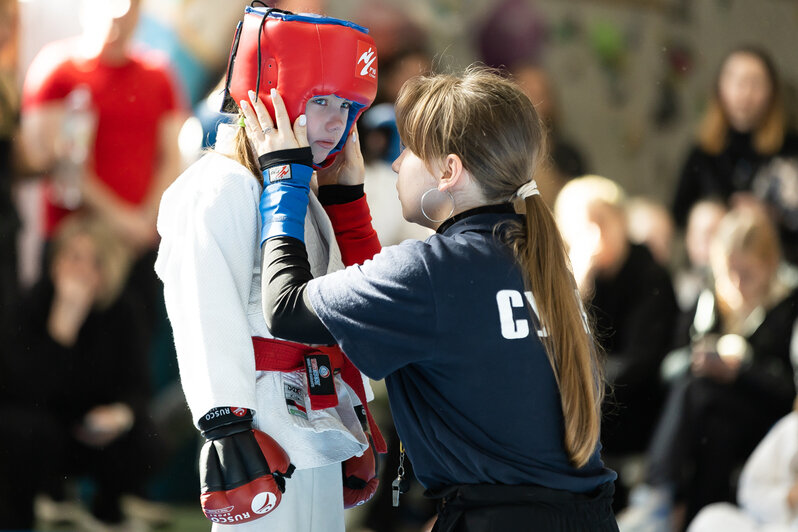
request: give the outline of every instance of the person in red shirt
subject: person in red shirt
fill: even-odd
[[[152,52],[134,51],[130,44],[138,19],[140,0],[109,2],[98,0],[84,0],[82,4],[84,32],[77,37],[51,43],[40,51],[28,70],[23,88],[21,141],[26,163],[32,172],[52,175],[64,158],[64,145],[75,138],[64,138],[63,130],[77,91],[83,104],[94,117],[95,130],[87,142],[90,148],[83,166],[79,200],[65,204],[57,195],[52,179],[45,187],[45,233],[48,238],[69,210],[77,208],[94,211],[126,242],[140,252],[153,249],[156,242],[155,222],[158,204],[163,191],[179,174],[180,158],[177,137],[186,115],[182,97],[171,78],[166,62]]]

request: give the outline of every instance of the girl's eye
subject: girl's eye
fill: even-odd
[[[346,101],[348,102],[342,102],[341,107],[343,109],[350,109],[351,107],[351,102]]]
[[[322,106],[326,105],[327,102],[325,98],[316,98],[318,99],[314,99],[313,102],[314,104]]]

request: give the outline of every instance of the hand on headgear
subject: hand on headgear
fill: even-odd
[[[307,134],[306,116],[302,114],[295,120],[293,130],[282,98],[276,89],[272,89],[267,97],[271,99],[275,111],[276,125],[274,123],[263,101],[263,95],[256,97],[256,93],[250,89],[248,93],[251,104],[245,100],[240,101],[240,106],[244,115],[244,121],[248,136],[259,157],[275,151],[305,147],[309,145]]]

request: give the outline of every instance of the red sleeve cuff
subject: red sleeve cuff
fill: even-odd
[[[371,258],[382,249],[377,235],[372,226],[370,212],[366,197],[362,196],[357,200],[343,204],[325,205],[324,208],[331,220],[342,256],[343,261],[346,266],[362,263],[366,260]]]

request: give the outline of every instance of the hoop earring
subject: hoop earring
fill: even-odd
[[[451,209],[445,217],[441,219],[434,219],[429,216],[424,208],[424,201],[428,194],[434,191],[438,191],[438,188],[429,188],[421,197],[420,206],[422,213],[427,220],[434,223],[438,223],[442,222],[451,217],[454,211],[455,207],[455,202],[454,198],[448,190],[444,193],[447,194],[452,204]]]

